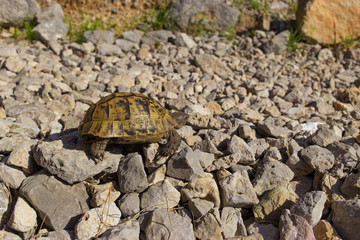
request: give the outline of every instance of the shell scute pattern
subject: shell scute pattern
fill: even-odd
[[[102,99],[90,107],[79,127],[80,136],[90,135],[102,138],[111,138],[118,143],[135,143],[154,142],[158,141],[171,129],[177,125],[177,121],[169,114],[168,110],[164,108],[155,100],[142,94],[132,93],[114,93]]]

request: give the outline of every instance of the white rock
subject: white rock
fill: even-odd
[[[6,163],[7,160],[5,158],[5,161],[1,162],[0,163],[0,181],[4,182],[7,185],[11,188],[15,189],[19,188],[22,182],[26,177],[26,174],[22,171],[8,165]]]
[[[19,232],[27,232],[33,229],[34,229],[37,224],[37,216],[36,212],[25,200],[20,197],[19,197],[14,207],[14,209],[8,222],[7,225],[11,228]]]
[[[77,239],[89,239],[94,238],[100,235],[110,228],[117,225],[120,221],[121,213],[114,202],[108,202],[99,207],[88,210],[79,221],[75,227],[75,234]]]

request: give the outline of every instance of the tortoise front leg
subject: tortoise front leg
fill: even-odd
[[[167,143],[162,146],[160,146],[155,158],[162,156],[164,157],[166,156],[170,156],[174,154],[180,145],[181,141],[181,137],[177,132],[175,129],[170,129],[165,137],[167,138]]]
[[[90,154],[93,159],[97,162],[99,162],[103,160],[104,154],[107,144],[109,141],[109,139],[107,138],[96,138],[86,141],[89,143],[86,145],[90,146]]]

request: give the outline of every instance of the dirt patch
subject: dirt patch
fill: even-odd
[[[57,2],[61,5],[65,14],[65,20],[68,24],[71,23],[74,29],[81,26],[81,25],[95,21],[98,21],[104,29],[115,28],[118,34],[125,30],[132,29],[138,24],[143,21],[145,17],[149,15],[152,9],[157,5],[165,6],[169,1],[167,0],[92,0],[59,0],[55,1],[47,0],[41,0],[40,5],[42,9],[51,5]]]

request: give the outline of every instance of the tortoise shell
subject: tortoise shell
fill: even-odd
[[[163,107],[154,99],[138,93],[114,93],[103,98],[89,108],[78,128],[79,132],[82,137],[92,136],[102,138],[109,138],[117,143],[124,144],[137,143],[156,142],[162,139],[165,134],[171,129],[177,125],[177,121],[169,114],[168,110]]]

